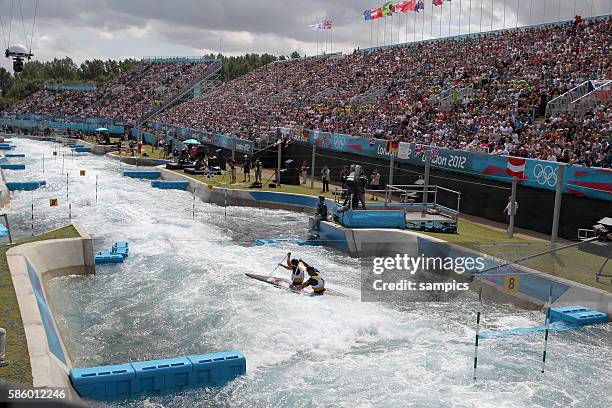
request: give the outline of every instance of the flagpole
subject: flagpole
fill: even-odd
[[[449,32],[448,36],[451,37],[451,33],[452,15],[452,7],[453,3],[451,0],[449,11],[449,28],[448,32]]]
[[[439,38],[442,38],[442,8],[443,6],[441,4],[440,9],[439,27]]]
[[[520,0],[517,3],[517,10],[516,23],[515,28],[518,28],[519,23],[520,7]]]
[[[469,5],[468,22],[468,34],[471,34],[471,24],[472,6],[472,0],[469,0]]]
[[[430,37],[433,38],[433,22],[434,6],[432,1],[431,6],[430,24]]]
[[[383,41],[383,46],[387,45],[386,44],[386,19],[383,15],[383,18],[385,18],[384,23]]]
[[[491,3],[491,11],[492,15],[491,20],[491,26],[490,31],[493,31],[494,12],[494,0],[492,0]]]
[[[330,29],[330,54],[333,54],[333,25]]]
[[[530,0],[529,18],[528,22],[528,26],[532,25],[531,24],[532,12],[533,0]]]
[[[406,40],[405,39],[406,45],[408,42],[408,18],[409,16],[406,12],[406,19],[405,34],[405,38]]]
[[[463,34],[462,33],[461,25],[462,11],[462,0],[459,1],[460,6],[458,22],[459,28],[459,35]]]
[[[483,11],[483,6],[484,0],[480,0],[480,17],[479,26],[480,24],[479,32],[482,33],[482,29]]]
[[[558,3],[558,17],[557,21],[560,21],[561,19],[561,0],[559,0]]]
[[[422,17],[422,32],[421,41],[425,40],[424,39],[424,29],[425,19],[424,21],[425,15],[425,10],[423,7],[422,12],[423,12]]]
[[[371,31],[370,48],[374,47],[373,46],[373,20],[369,20],[371,21],[370,26],[371,24]]]
[[[413,15],[414,19],[413,26],[413,43],[416,42],[416,11]]]
[[[506,27],[506,0],[503,0],[503,29],[507,28]]]
[[[377,28],[376,43],[377,48],[379,44],[379,38],[380,24],[380,20],[378,17],[377,22]]]

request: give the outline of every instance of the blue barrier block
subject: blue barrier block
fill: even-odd
[[[2,225],[0,225],[0,237],[4,237],[8,236],[8,230],[6,226]]]
[[[90,147],[86,147],[82,146],[83,147],[76,147],[72,149],[75,152],[80,153],[91,152],[91,148]]]
[[[13,146],[14,148],[14,145],[12,145],[9,143],[0,143],[0,146]]]
[[[25,170],[25,164],[10,164],[6,163],[8,164],[0,164],[0,168],[2,169],[11,170]]]
[[[131,364],[134,369],[136,378],[136,386],[139,393],[157,394],[157,395],[168,392],[172,392],[184,389],[190,386],[192,374],[192,365],[189,359],[185,357],[173,358],[133,363]]]
[[[10,158],[22,158],[27,156],[24,154],[20,154],[14,153],[16,154],[6,154],[5,157]]]
[[[188,188],[189,182],[187,181],[174,181],[158,180],[154,180],[151,182],[151,186],[155,188],[164,189],[170,189],[185,190]]]
[[[323,246],[323,241],[315,240],[297,240],[297,244],[300,246]]]
[[[564,318],[567,313],[572,313],[588,311],[591,309],[581,306],[564,306],[560,307],[551,308],[550,317],[550,322],[564,321]]]
[[[109,252],[101,251],[95,255],[95,263],[98,264],[106,264],[121,263],[124,261],[124,257],[122,255],[118,254],[113,254]]]
[[[69,148],[73,148],[83,146],[79,144],[69,144],[68,146]]]
[[[592,310],[588,310],[590,311],[584,312],[570,313],[566,314],[565,321],[573,325],[579,326],[590,325],[608,322],[608,318],[607,314]]]
[[[0,150],[6,151],[11,150],[12,150],[16,147],[12,146],[7,146],[9,145],[1,146],[0,144]]]
[[[212,353],[201,355],[195,355],[187,356],[193,367],[192,386],[201,386],[205,387],[212,386],[223,386],[229,381],[237,377],[246,373],[246,357],[241,353],[236,351],[226,352]]]
[[[337,216],[338,220],[343,226],[351,228],[398,228],[402,229],[406,227],[405,215],[403,210],[390,210],[386,211],[368,210],[348,210],[341,213],[335,212],[333,216]]]
[[[147,179],[154,180],[160,177],[161,175],[162,174],[158,171],[124,171],[123,174],[124,176],[132,178]]]
[[[129,249],[128,244],[127,242],[118,242],[113,244],[111,251],[112,254],[120,255],[124,258],[128,257],[129,253]]]
[[[575,326],[579,326],[596,324],[609,322],[607,314],[581,306],[566,306],[562,307],[551,308],[550,322],[554,322],[561,321]]]
[[[46,181],[11,181],[6,183],[7,188],[11,191],[18,191],[16,190],[25,191],[32,191],[37,189],[42,186],[46,185]]]
[[[70,369],[70,379],[76,391],[81,397],[96,400],[105,400],[124,399],[136,394],[136,379],[135,372],[131,364],[124,364],[85,368]]]

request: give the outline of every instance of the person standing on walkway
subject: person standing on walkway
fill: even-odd
[[[262,174],[263,166],[261,160],[258,158],[257,158],[254,165],[255,179],[256,184],[257,182],[261,184],[262,182]]]
[[[2,328],[0,328],[0,367],[4,367],[9,365],[9,361],[5,359],[6,341],[6,330]]]
[[[379,190],[380,186],[380,174],[378,171],[378,169],[374,169],[373,173],[371,174],[370,185],[372,190],[376,190]],[[378,197],[374,195],[374,191],[372,193],[372,200],[378,201]]]
[[[248,155],[244,155],[243,162],[244,179],[243,182],[247,182],[247,176],[248,178],[248,182],[250,182],[251,181],[250,176],[251,165],[251,161]]]
[[[305,160],[302,165],[301,171],[302,173],[302,184],[304,184],[305,185],[307,181],[307,176],[309,167],[307,162]]]
[[[507,214],[506,216],[506,220],[509,224],[512,210],[512,201],[511,203],[512,198],[511,195],[508,199],[508,203],[503,212]],[[514,205],[514,210],[512,215],[516,216],[518,209],[518,204],[515,200]]]
[[[321,172],[322,183],[323,187],[322,191],[325,192],[329,192],[330,172],[330,168],[329,170],[328,166],[324,166],[324,167]]]

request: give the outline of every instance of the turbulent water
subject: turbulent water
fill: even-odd
[[[536,335],[483,341],[479,349],[478,381],[472,380],[476,299],[472,292],[451,303],[427,303],[396,305],[360,302],[358,261],[328,248],[288,246],[254,247],[254,238],[304,237],[308,220],[304,214],[239,207],[222,208],[197,201],[195,205],[190,192],[151,189],[149,182],[121,177],[122,165],[115,161],[86,154],[51,157],[56,144],[14,139],[17,149],[28,157],[11,161],[27,163],[26,171],[5,171],[8,180],[45,179],[48,186],[35,192],[17,192],[7,210],[16,236],[31,235],[31,206],[33,202],[35,233],[67,224],[66,173],[73,220],[82,223],[95,238],[95,250],[108,250],[114,241],[129,240],[131,254],[123,265],[98,266],[96,276],[70,276],[51,279],[47,290],[57,313],[55,317],[75,367],[82,367],[236,349],[247,356],[247,374],[220,389],[189,391],[176,395],[119,403],[123,406],[214,407],[319,406],[424,407],[457,406],[525,407],[612,406],[610,364],[612,360],[612,330],[607,326],[551,334],[545,375],[540,373],[544,335]],[[324,272],[328,286],[349,296],[313,298],[298,296],[244,277],[244,272],[269,275],[290,250]],[[542,313],[523,311],[512,306],[484,303],[483,330],[542,325]],[[59,207],[50,208],[48,198],[59,198]],[[95,195],[96,176],[98,181],[98,202]],[[79,177],[79,169],[86,169],[86,176]],[[285,271],[275,270],[277,276],[287,275]],[[42,154],[45,158],[45,174],[42,170]]]

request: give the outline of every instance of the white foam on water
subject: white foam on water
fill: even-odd
[[[195,221],[192,217],[193,198],[189,192],[152,189],[149,182],[121,177],[123,164],[100,156],[66,156],[64,165],[69,173],[69,195],[74,220],[82,223],[95,238],[95,250],[110,250],[111,243],[125,239],[130,245],[130,256],[123,265],[97,266],[97,276],[64,276],[50,280],[48,289],[62,334],[75,366],[82,367],[236,349],[247,355],[247,374],[218,390],[190,390],[184,393],[116,404],[143,407],[240,406],[244,407],[287,406],[389,407],[394,406],[438,407],[443,406],[519,407],[612,406],[609,392],[612,330],[607,326],[551,334],[546,374],[540,374],[543,334],[483,341],[479,350],[478,382],[472,380],[476,299],[472,292],[450,303],[419,303],[400,305],[361,303],[359,294],[360,262],[328,248],[290,245],[253,246],[254,238],[303,237],[308,224],[305,214],[249,208],[229,207],[227,219],[222,208],[197,201]],[[45,179],[48,186],[34,192],[17,192],[7,209],[16,236],[30,236],[31,202],[35,204],[36,233],[68,224],[65,175],[61,174],[61,158],[52,159],[53,144],[14,138],[18,151],[25,153],[26,171],[5,173],[8,179]],[[288,250],[320,268],[330,287],[349,296],[305,298],[244,277],[244,273],[269,275]],[[520,310],[510,305],[485,304],[482,331],[542,325],[542,314]],[[49,208],[48,198],[59,198],[59,208]],[[276,269],[275,276],[289,276],[283,268]],[[94,201],[96,175],[98,179],[98,202]],[[40,158],[46,156],[44,177]],[[78,176],[79,168],[88,171],[85,177]]]

